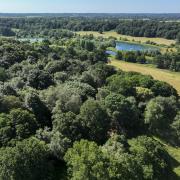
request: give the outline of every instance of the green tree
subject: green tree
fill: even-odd
[[[75,142],[72,148],[69,149],[66,154],[64,158],[66,162],[68,167],[68,171],[70,178],[70,179],[74,180],[78,179],[79,180],[85,180],[83,179],[90,180],[96,179],[101,180],[108,180],[108,174],[106,164],[106,162],[103,156],[103,154],[101,150],[96,143],[87,141],[88,140],[82,140],[79,142]]]
[[[47,107],[46,107],[45,103],[41,101],[41,100],[37,94],[33,92],[29,92],[31,93],[26,93],[25,98],[25,104],[26,108],[27,108],[35,114],[33,115],[35,115],[39,126],[42,127],[48,126],[49,128],[51,125],[51,113]]]
[[[153,179],[162,180],[160,179],[168,180],[170,179],[172,171],[172,169],[168,153],[165,150],[160,144],[160,143],[153,139],[149,137],[145,136],[140,136],[140,137],[132,139],[130,142],[130,152],[134,157],[137,162],[141,168],[142,173],[143,171],[143,176],[141,176],[142,179],[155,180]]]
[[[54,132],[58,131],[59,133],[73,141],[81,139],[81,134],[82,128],[80,123],[77,119],[75,114],[71,112],[63,113],[60,112],[53,115],[53,130]]]
[[[0,81],[4,82],[5,81],[7,80],[8,76],[8,74],[7,74],[5,69],[0,67]]]
[[[115,58],[119,60],[122,60],[123,56],[123,55],[121,51],[117,51],[116,56]]]
[[[174,143],[176,144],[180,144],[180,111],[179,111],[176,116],[172,124],[171,123],[172,132],[174,139]]]
[[[125,96],[134,96],[136,92],[135,90],[134,83],[131,79],[122,75],[119,75],[117,74],[112,76],[108,78],[107,79],[107,87],[110,91],[121,94]]]
[[[89,100],[88,100],[81,106],[79,118],[82,126],[84,130],[84,137],[88,136],[87,137],[88,139],[100,143],[104,142],[105,139],[106,141],[107,136],[107,132],[109,128],[109,119],[106,112],[99,102],[92,99],[91,99]]]
[[[50,178],[49,173],[50,168],[48,162],[48,157],[49,151],[47,147],[44,143],[44,142],[40,141],[35,138],[31,138],[25,140],[21,142],[18,142],[15,147],[10,147],[4,148],[0,150],[0,179],[7,180],[11,179],[16,180],[32,180],[37,179],[42,180]]]
[[[155,96],[164,96],[162,97],[176,96],[177,98],[178,94],[177,91],[172,86],[165,82],[157,81],[156,81],[152,87],[151,88],[151,89]]]
[[[12,109],[9,114],[0,114],[0,142],[1,146],[3,145],[7,145],[8,142],[13,139],[21,140],[25,138],[27,138],[31,135],[35,134],[36,131],[38,126],[37,122],[34,115],[26,110],[18,109]]]
[[[148,124],[149,128],[149,129],[152,133],[159,134],[159,136],[162,132],[165,136],[165,132],[167,132],[167,129],[169,129],[170,125],[174,119],[175,115],[176,117],[177,109],[177,103],[174,97],[167,97],[169,98],[163,97],[157,97],[153,99],[147,104],[147,105],[145,113],[145,123]]]
[[[119,94],[113,93],[112,93],[106,97],[104,101],[104,104],[110,117],[111,117],[111,122],[112,130],[118,131],[118,132],[122,130],[132,135],[135,130],[134,130],[135,128],[137,132],[137,128],[136,128],[139,123],[138,114],[139,114],[136,105],[135,105],[123,96]]]

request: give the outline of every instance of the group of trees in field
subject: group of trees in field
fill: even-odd
[[[144,64],[148,61],[147,60],[145,55],[147,54],[139,51],[136,52],[132,51],[123,52],[121,51],[117,51],[116,54],[115,58],[119,60],[123,60],[128,62],[137,63]]]
[[[179,52],[175,52],[177,53],[168,53],[157,55],[154,60],[154,62],[157,66],[159,68],[164,69],[168,69],[174,71],[180,71],[180,56]]]
[[[1,18],[0,21],[0,35],[2,31],[2,33],[7,36],[12,36],[14,33],[14,29],[17,36],[21,36],[37,35],[41,36],[44,35],[48,35],[50,36],[60,34],[57,29],[66,29],[74,31],[98,31],[100,32],[114,30],[120,34],[136,36],[149,37],[163,37],[169,39],[179,39],[180,33],[180,24],[178,21],[176,22],[157,20],[122,20],[117,17],[107,18],[109,17],[93,17],[95,18],[87,17],[40,17],[36,18],[32,17],[30,18],[20,17],[22,18],[16,17],[18,18]],[[6,32],[4,28],[2,27],[6,27]]]
[[[106,64],[108,60],[106,50],[109,46],[113,47],[115,42],[113,39],[97,39],[92,36],[80,37],[67,32],[61,31],[62,37],[45,39],[41,42],[31,43],[27,41],[23,42],[11,39],[0,39],[0,179],[5,180],[10,179],[15,180],[76,179],[80,180],[91,179],[144,180],[152,180],[171,179],[173,171],[172,160],[161,143],[157,141],[155,137],[163,138],[173,145],[180,146],[180,101],[176,90],[167,83],[155,80],[150,76],[146,76],[138,73],[118,71],[113,67]],[[44,22],[44,18],[28,19],[20,19],[13,22],[20,26],[28,22]],[[136,56],[137,61],[139,54],[128,53],[123,56],[129,60],[131,56]],[[60,19],[54,19],[56,23]],[[51,18],[46,22],[51,22]]]

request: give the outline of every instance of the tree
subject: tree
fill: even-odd
[[[125,137],[114,134],[112,134],[110,139],[103,145],[102,150],[104,156],[107,160],[107,168],[109,176],[109,179],[114,179],[133,180],[137,180],[142,179],[143,174],[140,169],[140,166],[136,161],[133,155],[131,155],[128,151],[129,146]]]
[[[48,157],[49,151],[47,146],[41,141],[35,138],[31,138],[23,141],[22,142],[18,142],[15,147],[10,147],[4,148],[0,150],[0,179],[9,180],[7,179],[22,180],[32,180],[37,179],[41,180],[50,178],[50,172],[49,174],[50,167],[48,163]]]
[[[171,125],[173,138],[174,138],[174,143],[176,144],[180,144],[180,111],[179,111],[176,116],[174,120]]]
[[[38,126],[37,122],[33,114],[27,111],[28,110],[16,109],[12,109],[9,114],[0,114],[0,145],[3,146],[8,144],[12,139],[21,140],[25,138],[27,138],[34,134],[35,134],[36,131]]]
[[[136,138],[135,138],[130,141],[130,152],[134,157],[137,162],[141,168],[142,173],[143,171],[143,176],[140,177],[143,179],[152,179],[150,180],[159,179],[159,180],[163,179],[167,180],[170,179],[172,171],[172,169],[169,156],[167,152],[165,150],[160,144],[160,143],[153,139],[149,137],[145,136],[140,136]]]
[[[66,137],[73,141],[81,139],[81,130],[82,132],[81,122],[79,122],[74,113],[70,112],[64,113],[60,112],[53,115],[53,131],[56,132],[58,131],[61,134],[65,137]]]
[[[123,56],[123,55],[121,51],[117,51],[116,56],[115,58],[119,60],[122,60]]]
[[[151,88],[151,89],[155,96],[165,96],[163,97],[176,96],[177,98],[178,94],[177,91],[172,86],[165,82],[160,81],[156,81],[152,87]]]
[[[113,131],[117,131],[117,132],[121,131],[125,131],[127,134],[131,134],[132,135],[134,131],[135,128],[137,132],[137,124],[139,124],[138,114],[138,110],[135,104],[131,102],[123,96],[119,94],[113,93],[112,93],[106,97],[104,101],[105,108],[106,108],[108,113],[111,118],[111,127]]]
[[[74,180],[76,179],[81,180],[87,179],[88,180],[96,179],[103,180],[108,180],[108,174],[106,165],[105,160],[103,156],[103,154],[101,150],[96,143],[87,141],[88,140],[82,140],[79,142],[75,142],[72,148],[69,149],[66,154],[64,158],[67,164],[68,168],[68,172],[71,179]]]
[[[131,79],[127,77],[127,78],[122,75],[119,75],[117,74],[112,76],[108,78],[107,79],[107,87],[110,91],[121,94],[125,96],[134,96],[136,92],[135,90],[134,83]]]
[[[31,70],[27,78],[27,81],[28,85],[32,87],[40,90],[45,89],[51,85],[53,85],[53,81],[51,75],[47,72],[42,70],[36,69],[32,69],[34,70]]]
[[[23,139],[27,138],[31,135],[35,134],[36,131],[38,127],[38,124],[35,118],[34,114],[31,113],[26,110],[18,109],[14,109],[10,111],[9,116],[13,125],[14,131],[15,129],[15,134],[17,139]]]
[[[177,43],[180,43],[180,33],[178,33],[177,38]]]
[[[33,92],[29,92],[31,93],[27,93],[25,97],[25,104],[26,108],[27,108],[35,114],[33,115],[35,115],[38,122],[38,125],[42,128],[46,126],[50,127],[52,126],[51,121],[51,113],[44,103],[42,102],[37,94]]]
[[[20,99],[19,97],[13,96],[2,96],[4,97],[0,97],[0,113],[8,113],[10,110],[19,108],[23,108],[23,104]]]
[[[0,81],[2,81],[3,82],[7,80],[8,76],[5,70],[5,69],[0,67]]]
[[[84,138],[85,136],[88,140],[92,140],[99,143],[103,143],[105,139],[106,141],[107,136],[107,132],[109,128],[109,120],[106,112],[103,107],[102,108],[99,102],[92,99],[88,99],[81,107],[79,117],[81,124],[84,130]]]
[[[148,101],[154,97],[154,95],[152,91],[150,89],[141,87],[137,87],[136,89],[137,99],[140,101],[147,102]]]
[[[147,105],[145,113],[145,122],[147,125],[148,123],[149,129],[152,133],[159,134],[159,136],[162,132],[165,136],[165,133],[169,127],[173,120],[176,115],[177,111],[177,103],[174,97],[157,97],[153,99],[147,104]]]

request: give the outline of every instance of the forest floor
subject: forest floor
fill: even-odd
[[[178,92],[180,95],[180,73],[178,72],[173,72],[166,70],[159,69],[154,67],[151,65],[146,65],[135,63],[130,63],[122,61],[117,60],[113,58],[111,58],[109,64],[115,66],[117,68],[121,69],[125,71],[133,71],[141,73],[146,75],[150,75],[155,79],[162,81],[164,81],[172,85]]]

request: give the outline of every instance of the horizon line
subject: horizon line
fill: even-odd
[[[180,14],[180,12],[0,12],[0,14]]]

